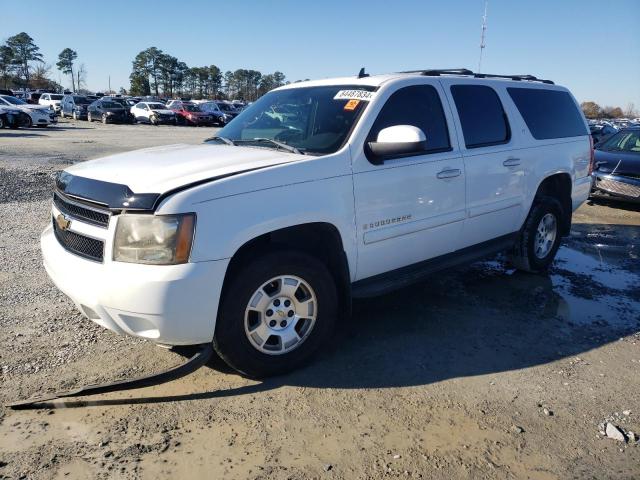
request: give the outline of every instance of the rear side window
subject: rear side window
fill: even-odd
[[[380,131],[385,128],[397,125],[410,125],[421,129],[426,136],[427,150],[423,153],[432,153],[450,150],[450,143],[447,125],[441,101],[436,89],[429,85],[415,85],[402,88],[391,95],[380,112],[369,135],[370,141],[375,141]]]
[[[459,116],[467,149],[508,143],[510,137],[510,130],[502,104],[497,94],[493,88],[482,85],[451,85],[451,91]]]
[[[526,123],[533,137],[538,140],[573,137],[588,134],[581,114],[569,93],[564,91],[527,88],[507,88],[508,92]]]

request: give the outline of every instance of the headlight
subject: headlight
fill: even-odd
[[[195,227],[195,213],[176,215],[145,215],[125,214],[119,217],[116,229],[113,253],[113,260],[122,262],[161,265],[168,265],[185,263],[189,260]]]

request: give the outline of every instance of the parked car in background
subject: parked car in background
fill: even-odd
[[[0,105],[0,129],[5,128],[16,129],[22,127],[28,127],[30,121],[28,115],[20,110],[4,105]]]
[[[41,93],[35,92],[24,92],[24,99],[27,103],[32,104],[39,104],[39,99],[41,95]]]
[[[63,97],[61,104],[60,116],[63,118],[66,116],[70,116],[75,120],[87,118],[88,107],[93,101],[85,96],[69,94]]]
[[[217,104],[220,109],[227,117],[227,122],[228,122],[236,117],[240,112],[235,108],[234,108],[232,104],[222,101],[216,101],[215,103]]]
[[[0,95],[4,95],[15,96],[15,95],[11,90],[5,89],[0,89]]]
[[[30,104],[23,100],[10,95],[0,95],[0,106],[6,107],[18,110],[24,113],[28,116],[27,125],[23,125],[26,127],[36,126],[41,127],[45,127],[58,121],[55,114],[49,107]]]
[[[640,201],[640,126],[635,126],[622,130],[597,146],[595,152],[595,168],[593,174],[593,187],[592,196],[599,197],[605,196],[614,199]]]
[[[177,124],[177,117],[175,112],[167,108],[164,104],[156,102],[140,102],[131,107],[130,111],[136,121],[145,123],[149,123],[153,125],[166,124]]]
[[[592,136],[595,145],[606,140],[613,135],[619,131],[616,127],[608,124],[596,124],[589,126],[591,136]]]
[[[61,108],[61,103],[63,96],[62,94],[48,93],[42,93],[37,103],[41,105],[47,106],[52,109],[55,113],[59,113]]]
[[[203,111],[195,104],[187,102],[175,102],[174,100],[168,108],[169,108],[176,113],[178,122],[186,125],[201,126],[208,126],[214,124],[214,117],[211,115]]]
[[[197,104],[201,110],[209,114],[213,117],[213,121],[219,125],[224,125],[230,121],[232,117],[223,112],[215,101],[205,101]]]
[[[109,100],[101,99],[96,101],[95,101],[88,106],[87,118],[89,122],[96,120],[100,121],[105,124],[110,123],[131,123],[132,118],[128,108],[125,108],[122,104]]]

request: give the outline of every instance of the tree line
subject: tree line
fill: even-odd
[[[46,63],[40,49],[35,43],[32,37],[25,32],[21,32],[8,38],[0,47],[0,81],[5,89],[51,89],[57,91],[62,91],[63,87],[51,78],[51,65]],[[56,65],[61,72],[70,75],[73,91],[82,91],[86,77],[86,70],[83,64],[76,66],[77,52],[69,48],[65,48],[59,55]]]
[[[621,107],[614,107],[608,106],[602,107],[595,102],[591,101],[581,103],[581,108],[586,118],[591,119],[598,119],[635,118],[640,116],[633,103],[629,103],[624,111]]]
[[[284,73],[277,71],[266,75],[256,70],[244,69],[223,72],[217,65],[189,67],[186,63],[171,55],[155,47],[150,47],[137,54],[132,63],[132,72],[130,76],[130,95],[151,95],[167,97],[217,98],[240,99],[247,101],[253,101],[270,90],[286,84],[286,79]]]

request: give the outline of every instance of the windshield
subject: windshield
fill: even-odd
[[[607,151],[621,151],[635,153],[640,153],[640,130],[632,130],[620,132],[610,138],[597,149]]]
[[[63,97],[63,95],[59,95],[51,94],[50,97],[51,100],[61,100]]]
[[[0,97],[5,103],[9,104],[18,105],[22,105],[26,104],[26,102],[18,98],[11,96],[6,95],[8,96],[4,96]]]
[[[91,99],[90,101],[88,98],[80,96],[74,96],[73,99],[76,104],[85,105],[87,105],[91,103]]]
[[[234,141],[246,141],[256,139],[268,139],[287,144],[303,152],[319,154],[326,154],[335,152],[343,145],[368,101],[355,99],[365,97],[357,92],[373,91],[375,87],[361,86],[323,86],[296,88],[274,91],[265,95],[248,107],[237,117],[219,132],[219,136]]]
[[[190,112],[201,112],[200,108],[198,106],[190,104],[184,104],[183,106],[183,110]]]
[[[149,103],[151,104],[147,104],[150,109],[155,110],[165,110],[166,108],[165,106],[159,103]]]

